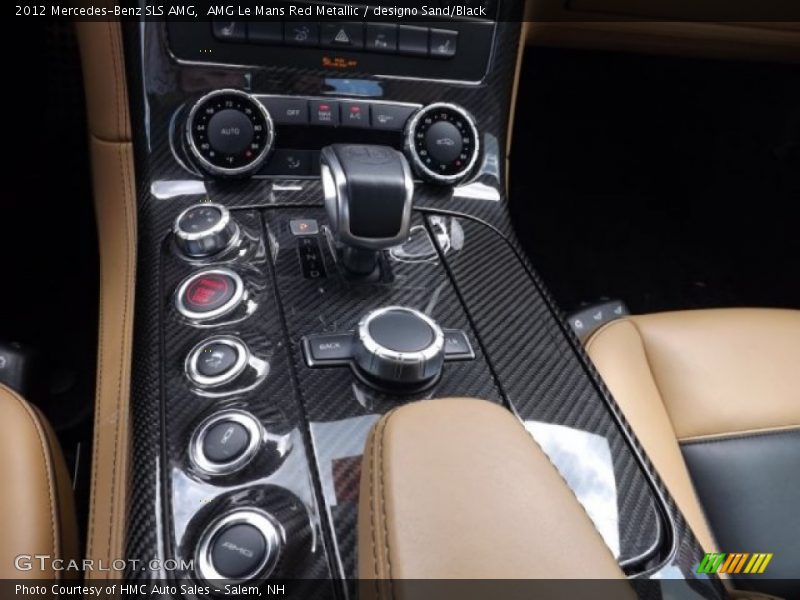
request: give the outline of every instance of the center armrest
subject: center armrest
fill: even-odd
[[[576,497],[519,420],[506,409],[486,401],[456,398],[416,402],[393,410],[378,421],[369,435],[362,465],[358,527],[358,566],[360,579],[625,579],[618,565]],[[632,592],[625,582],[623,592]]]

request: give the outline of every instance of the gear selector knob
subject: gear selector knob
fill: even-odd
[[[414,187],[410,166],[403,154],[387,146],[343,144],[335,144],[323,148],[321,155],[321,174],[327,214],[337,240],[345,248],[342,257],[346,267],[355,273],[364,274],[372,271],[377,263],[377,254],[380,250],[401,244],[408,238]]]

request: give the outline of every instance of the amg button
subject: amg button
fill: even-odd
[[[245,579],[256,574],[264,560],[267,549],[266,541],[258,528],[247,523],[239,523],[228,528],[218,535],[212,543],[211,552],[211,559],[214,567],[219,574],[226,578],[233,579]]]

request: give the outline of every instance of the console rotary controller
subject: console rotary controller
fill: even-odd
[[[187,145],[193,157],[205,171],[214,175],[233,176],[250,174],[257,170],[272,150],[275,135],[273,121],[267,109],[251,95],[236,89],[224,89],[211,92],[198,100],[191,109],[186,126]]]
[[[173,232],[176,244],[184,255],[193,259],[207,258],[219,254],[235,244],[240,239],[240,229],[225,206],[214,203],[200,203],[192,206],[181,212],[174,223]]]
[[[443,184],[455,184],[467,177],[475,167],[479,153],[479,134],[473,118],[466,110],[456,105],[447,103],[435,103],[425,107],[415,114],[406,128],[405,148],[416,174],[427,181]]]
[[[354,357],[356,365],[369,378],[385,384],[397,384],[405,386],[422,386],[435,380],[441,372],[444,361],[444,334],[436,322],[419,311],[405,307],[393,306],[372,311],[359,322],[356,334]]]

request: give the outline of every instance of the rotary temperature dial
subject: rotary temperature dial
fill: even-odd
[[[427,106],[419,111],[410,122],[406,130],[406,152],[410,156],[415,172],[422,178],[436,183],[449,184],[457,183],[470,174],[476,164],[479,152],[479,136],[474,120],[466,110],[456,105],[445,103],[435,103]]]
[[[192,155],[204,170],[214,175],[242,175],[254,172],[270,154],[274,140],[274,126],[270,114],[260,102],[245,92],[233,89],[224,89],[209,93],[197,101],[190,112],[186,127],[187,144]]]

